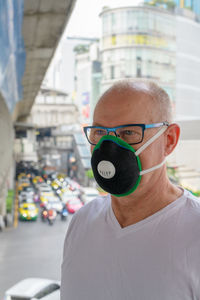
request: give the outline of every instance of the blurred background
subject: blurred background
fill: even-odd
[[[0,155],[0,300],[8,289],[22,279],[32,277],[50,278],[54,280],[60,280],[60,268],[64,238],[71,217],[77,210],[98,195],[106,194],[96,185],[91,168],[89,146],[83,134],[82,127],[91,123],[94,108],[100,95],[117,80],[128,78],[141,78],[153,80],[165,89],[172,101],[175,121],[181,126],[181,138],[176,150],[168,159],[167,164],[169,177],[173,182],[186,188],[196,195],[200,196],[200,47],[199,39],[200,33],[200,0],[145,0],[141,1],[97,0],[12,0],[8,1],[0,0]]]

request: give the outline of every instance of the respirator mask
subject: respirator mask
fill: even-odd
[[[145,174],[153,171],[163,166],[165,160],[159,164],[148,169],[142,170],[141,162],[139,156],[139,154],[158,138],[159,136],[163,134],[167,127],[163,127],[151,138],[136,151],[135,151],[133,147],[121,139],[117,137],[111,135],[107,135],[103,136],[93,150],[92,154],[91,163],[95,179],[101,188],[107,192],[115,196],[120,197],[128,195],[135,191],[139,184],[141,180],[141,176]]]

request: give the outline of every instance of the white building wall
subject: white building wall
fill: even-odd
[[[33,124],[38,127],[46,127],[57,126],[65,124],[73,124],[78,122],[78,112],[76,106],[72,104],[73,105],[66,105],[46,104],[35,104],[32,109],[31,115],[32,121]]]
[[[85,109],[87,112],[87,107],[90,103],[91,97],[91,84],[92,76],[91,67],[92,61],[91,63],[89,52],[82,54],[78,54],[76,57],[76,102],[79,109],[80,115],[80,122],[81,124],[85,124],[89,123],[89,115],[88,118],[86,112],[85,114]]]
[[[177,117],[181,119],[188,118],[200,117],[200,44],[199,40],[200,34],[200,24],[192,20],[179,16],[177,16],[177,52],[176,59],[177,57],[176,68],[176,109]]]

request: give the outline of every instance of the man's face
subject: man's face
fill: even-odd
[[[124,92],[113,91],[108,94],[102,99],[101,99],[96,108],[94,114],[93,125],[100,126],[110,127],[114,127],[127,124],[141,123],[148,124],[166,121],[164,120],[160,120],[158,115],[156,106],[154,101],[151,97],[146,94],[139,92],[131,91],[129,90]],[[148,169],[164,160],[164,140],[163,135],[155,141],[148,147],[139,155],[142,165],[142,169]],[[144,138],[142,143],[135,145],[131,146],[136,150],[139,148],[150,138],[158,131],[158,128],[146,129],[144,133]],[[142,176],[141,184],[147,183],[154,172]],[[93,150],[94,146],[90,149]]]

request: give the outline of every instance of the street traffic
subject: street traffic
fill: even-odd
[[[76,212],[99,194],[98,190],[94,188],[83,188],[75,181],[63,174],[56,172],[52,172],[47,174],[40,168],[35,166],[30,163],[25,163],[22,170],[17,168],[16,183],[16,200],[17,205],[15,205],[17,224],[16,228],[7,228],[0,236],[1,251],[0,260],[1,265],[0,274],[0,299],[8,300],[21,299],[33,299],[55,300],[59,299],[60,275],[64,238],[70,221],[74,213]],[[32,288],[28,288],[31,284]]]
[[[39,217],[44,223],[46,220],[49,225],[53,225],[57,218],[66,221],[69,214],[73,214],[81,208],[85,204],[86,204],[96,197],[97,197],[99,193],[97,189],[90,187],[86,188],[80,186],[78,182],[68,177],[64,174],[54,172],[48,173],[50,174],[43,173],[43,175],[35,175],[39,172],[34,172],[34,166],[31,167],[32,172],[30,172],[30,164],[24,167],[23,172],[19,173],[17,177],[17,187],[16,192],[18,196],[18,205],[19,221],[36,221]],[[39,173],[42,174],[42,169]]]

